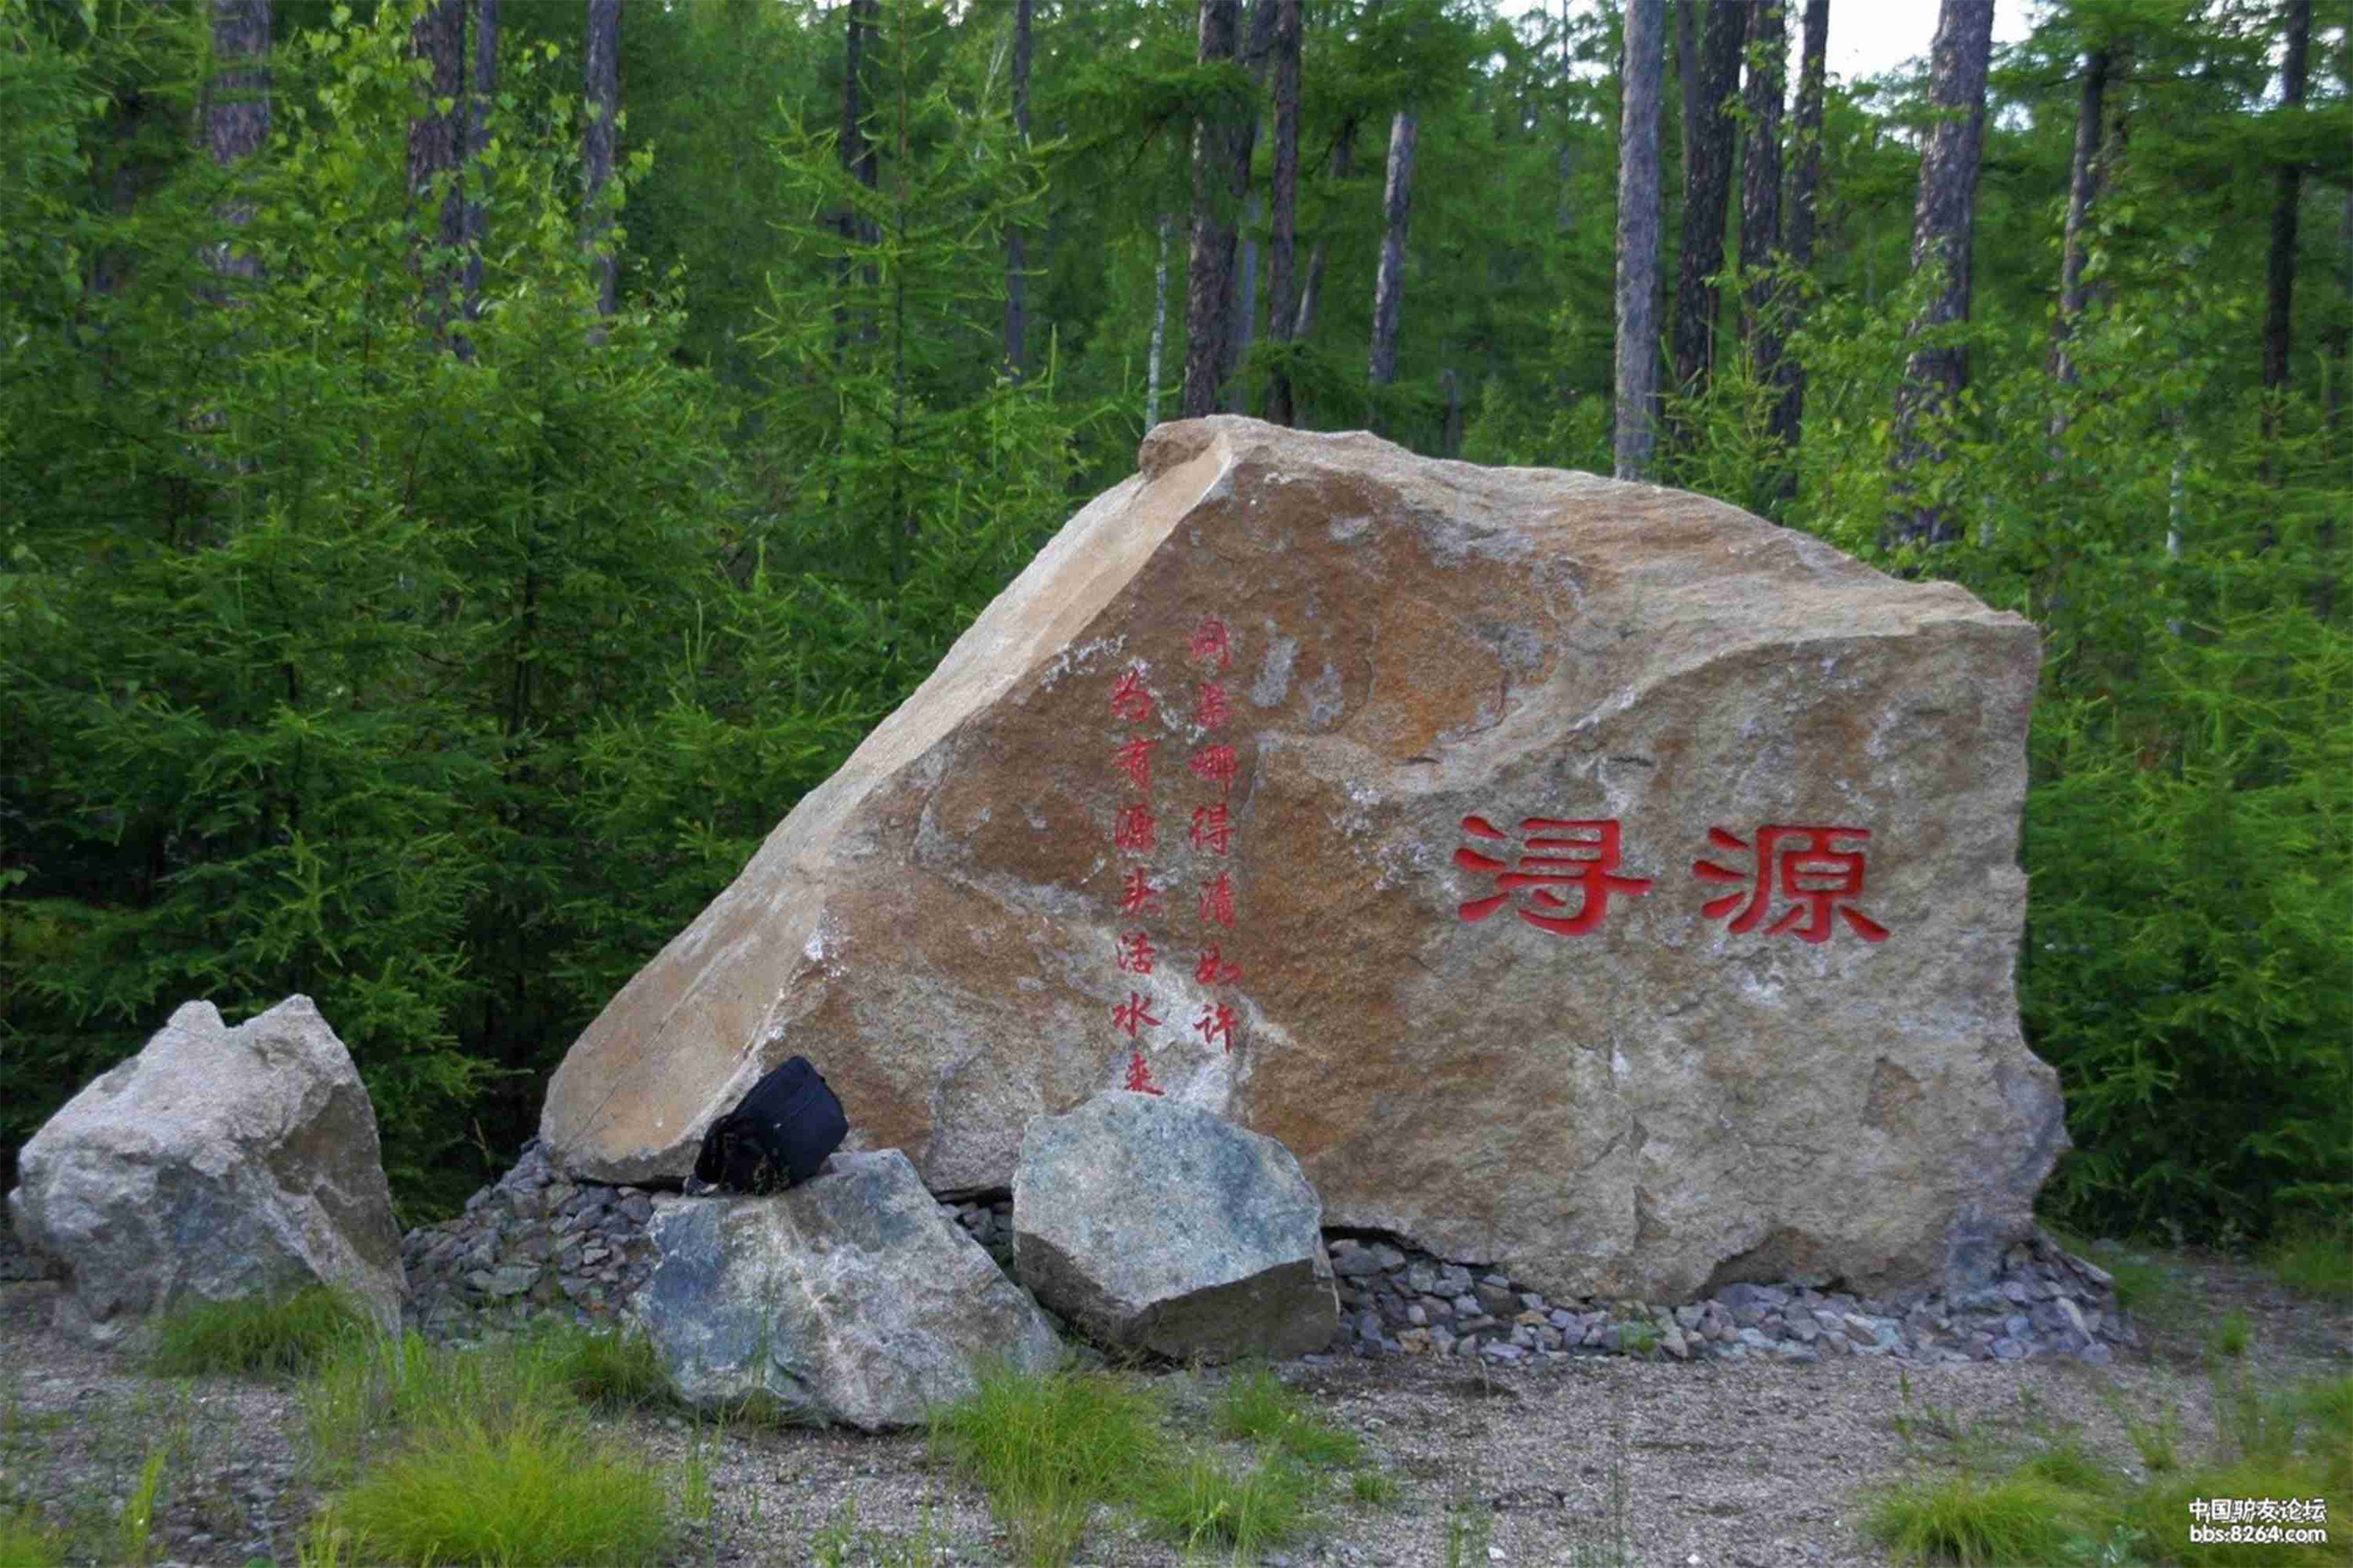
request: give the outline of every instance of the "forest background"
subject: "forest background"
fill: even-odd
[[[1878,79],[1824,79],[1825,0],[1605,0],[1502,16],[1485,0],[0,0],[0,1187],[31,1130],[189,998],[238,1016],[306,991],[352,1047],[374,1098],[405,1223],[447,1215],[533,1131],[545,1075],[609,994],[717,891],[1084,498],[1124,476],[1154,420],[1222,407],[1321,428],[1373,427],[1422,453],[1633,474],[1723,497],[1898,572],[1955,579],[2045,634],[2023,856],[2032,884],[2020,981],[2029,1040],[2063,1075],[2074,1144],[2045,1207],[2080,1227],[2242,1245],[2289,1228],[2353,1226],[2353,645],[2345,578],[2353,454],[2345,405],[2353,309],[2353,5],[2308,0],[2070,0],[2040,6],[2022,42],[1989,52],[1990,0],[1945,0],[1930,60]]]

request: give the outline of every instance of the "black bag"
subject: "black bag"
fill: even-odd
[[[704,1136],[693,1173],[699,1182],[740,1193],[766,1194],[807,1181],[845,1138],[849,1125],[840,1101],[811,1063],[797,1055],[764,1077],[733,1110],[712,1124]]]

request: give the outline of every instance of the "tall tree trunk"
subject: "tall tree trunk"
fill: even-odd
[[[2077,375],[2069,343],[2086,302],[2083,276],[2087,258],[2086,232],[2090,212],[2097,197],[2101,144],[2105,126],[2105,95],[2111,67],[2109,49],[2100,47],[2087,56],[2079,101],[2079,111],[2072,159],[2069,201],[2063,231],[2063,251],[2058,309],[2054,318],[2051,371],[2061,385],[2076,385]],[[2063,414],[2052,430],[2055,437],[2064,431]]]
[[[1368,375],[1373,386],[1387,386],[1394,381],[1409,211],[1412,168],[1418,137],[1417,116],[1400,110],[1393,118],[1384,195],[1385,235],[1377,275]]]
[[[1827,20],[1828,0],[1807,0],[1802,26],[1800,78],[1794,115],[1792,148],[1795,160],[1786,228],[1788,261],[1797,273],[1810,273],[1814,257],[1821,160],[1821,136],[1826,83]],[[1784,454],[1795,454],[1800,441],[1806,383],[1803,364],[1786,354],[1778,362],[1779,395],[1768,424],[1768,431]],[[1779,498],[1786,503],[1794,495],[1797,470],[1793,460],[1784,465]]]
[[[1243,215],[1233,243],[1240,258],[1229,262],[1225,325],[1219,368],[1220,386],[1229,385],[1245,358],[1255,326],[1257,247],[1249,231],[1258,218],[1258,204],[1249,194],[1260,119],[1255,99],[1247,117],[1229,128],[1229,212]],[[1262,91],[1274,47],[1278,17],[1277,0],[1252,0],[1248,27],[1239,49],[1239,59],[1250,74],[1255,88]],[[1229,411],[1245,411],[1240,404],[1229,402]]]
[[[1007,300],[1004,336],[1005,357],[1012,377],[1017,382],[1026,377],[1026,263],[1024,233],[1018,221],[1008,225]],[[1032,0],[1015,0],[1012,58],[1012,103],[1016,135],[1026,149],[1029,135],[1029,91],[1031,59]]]
[[[1319,235],[1310,253],[1293,324],[1293,341],[1304,341],[1311,337],[1328,254],[1328,236]],[[1357,122],[1352,116],[1343,121],[1331,161],[1331,174],[1334,181],[1344,181],[1352,174]]]
[[[1659,336],[1656,310],[1662,228],[1662,202],[1660,155],[1664,30],[1663,0],[1629,0],[1625,16],[1616,251],[1615,428],[1613,470],[1620,479],[1649,479],[1655,450]]]
[[[468,101],[467,155],[477,164],[468,178],[461,215],[462,239],[466,251],[461,281],[462,312],[468,321],[480,319],[482,255],[487,235],[482,195],[489,174],[483,161],[489,142],[490,110],[496,93],[499,0],[473,0],[472,69]],[[458,341],[460,356],[471,358],[471,343],[462,337]]]
[[[610,317],[617,310],[617,258],[611,243],[612,218],[602,199],[614,168],[619,106],[618,47],[621,0],[587,0],[584,89],[588,107],[583,150],[586,198],[597,285],[598,314]]]
[[[1158,254],[1155,282],[1155,308],[1149,349],[1145,429],[1148,432],[1160,422],[1159,415],[1162,384],[1162,367],[1167,314],[1168,262],[1173,217],[1166,211],[1158,216]]]
[[[2303,170],[2299,162],[2284,162],[2277,172],[2277,193],[2273,209],[2267,273],[2267,305],[2263,340],[2263,384],[2266,391],[2264,429],[2266,437],[2276,433],[2278,404],[2290,381],[2291,335],[2298,207]],[[2311,0],[2286,0],[2284,10],[2285,33],[2282,75],[2283,105],[2300,109],[2306,98],[2311,21]]]
[[[1782,113],[1786,86],[1787,39],[1783,0],[1750,0],[1745,105],[1748,128],[1746,139],[1740,246],[1740,268],[1750,277],[1744,304],[1744,326],[1755,375],[1761,385],[1778,381],[1783,329],[1779,315],[1778,284],[1760,274],[1781,260]]]
[[[1182,402],[1183,417],[1201,417],[1216,411],[1235,239],[1231,214],[1219,200],[1221,184],[1230,189],[1232,135],[1222,125],[1197,118],[1193,142],[1194,210],[1187,279],[1186,372]],[[1199,0],[1198,60],[1204,65],[1235,58],[1240,20],[1238,0]]]
[[[1712,368],[1717,295],[1709,279],[1723,269],[1725,229],[1735,143],[1735,121],[1730,102],[1736,92],[1747,18],[1743,0],[1710,0],[1695,89],[1698,100],[1696,123],[1691,132],[1684,184],[1684,212],[1672,333],[1675,377],[1684,393],[1701,391]]]
[[[1931,54],[1930,99],[1937,116],[1923,149],[1911,258],[1913,271],[1940,266],[1944,285],[1911,326],[1915,338],[1968,318],[1975,191],[1981,158],[1994,0],[1944,0]],[[1967,383],[1967,352],[1959,346],[1919,345],[1908,359],[1895,401],[1895,467],[1899,496],[1908,488],[1900,481],[1914,468],[1939,458],[1926,447],[1919,427],[1956,402]],[[1888,525],[1892,541],[1947,542],[1957,531],[1939,506],[1906,506]]]
[[[1293,277],[1303,33],[1302,0],[1279,0],[1273,65],[1273,133],[1269,258],[1269,338],[1279,346],[1293,342],[1297,315]],[[1294,419],[1291,383],[1284,363],[1278,357],[1270,378],[1268,416],[1274,423],[1289,426]]]
[[[1237,259],[1229,298],[1221,379],[1229,383],[1246,360],[1256,330],[1258,247],[1251,231],[1260,216],[1260,201],[1254,195],[1245,203],[1242,226],[1238,238]],[[1241,395],[1238,386],[1229,397],[1229,412],[1247,412],[1246,406],[1232,400]]]
[[[1699,42],[1698,15],[1704,0],[1672,0],[1674,25],[1674,58],[1680,93],[1679,168],[1686,183],[1695,157],[1694,141],[1701,118]]]
[[[224,169],[258,153],[267,141],[271,122],[268,59],[270,28],[270,0],[210,0],[213,66],[206,89],[204,116],[206,144],[216,165]],[[252,280],[259,276],[259,259],[223,241],[209,256],[213,270],[223,276]],[[241,227],[251,220],[252,208],[245,203],[224,203],[218,216],[231,227]]]
[[[427,66],[427,79],[419,89],[420,101],[410,116],[407,143],[407,189],[412,219],[430,198],[435,182],[443,182],[438,211],[427,221],[418,224],[414,263],[421,279],[425,318],[438,338],[447,331],[450,274],[464,239],[465,200],[460,168],[470,110],[465,86],[465,0],[428,0],[411,26],[411,50]]]

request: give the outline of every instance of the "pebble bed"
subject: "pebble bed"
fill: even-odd
[[[2042,1237],[2010,1247],[1993,1282],[1973,1290],[1868,1298],[1793,1285],[1727,1284],[1707,1300],[1670,1306],[1627,1300],[1548,1299],[1491,1269],[1357,1237],[1327,1235],[1341,1308],[1338,1332],[1314,1363],[1344,1356],[1454,1354],[1501,1363],[1543,1363],[1578,1355],[1626,1354],[1810,1363],[1832,1356],[1889,1357],[1916,1364],[2069,1355],[2100,1365],[2137,1339],[2106,1273]],[[435,1341],[471,1339],[503,1323],[551,1315],[590,1326],[614,1321],[657,1261],[647,1231],[655,1199],[649,1190],[572,1181],[554,1170],[535,1141],[498,1184],[477,1191],[459,1217],[408,1233],[402,1253],[410,1289],[407,1323]],[[939,1205],[1010,1275],[1013,1270],[1011,1203],[1003,1198]]]

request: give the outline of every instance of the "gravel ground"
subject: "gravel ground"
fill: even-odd
[[[1329,1501],[1323,1531],[1289,1553],[1289,1563],[1445,1565],[1452,1535],[1460,1562],[1545,1565],[1609,1561],[1612,1539],[1642,1568],[1884,1563],[1859,1526],[1867,1489],[1921,1461],[1900,1426],[1942,1410],[1988,1441],[2079,1425],[2087,1446],[2131,1470],[2137,1461],[2112,1405],[2178,1413],[2187,1455],[2211,1438],[2213,1403],[2199,1345],[2227,1310],[2248,1314],[2258,1375],[2281,1379],[2353,1370],[2353,1310],[2293,1300],[2251,1268],[2224,1259],[2185,1259],[2186,1286],[2168,1318],[2144,1327],[2151,1350],[2104,1370],[2061,1359],[1910,1371],[1888,1361],[1827,1361],[1812,1366],[1578,1360],[1535,1371],[1486,1371],[1451,1358],[1287,1363],[1281,1373],[1326,1419],[1358,1434],[1395,1486],[1387,1504]],[[27,1498],[94,1533],[121,1505],[152,1442],[171,1442],[176,1454],[156,1534],[158,1562],[241,1567],[256,1557],[291,1565],[299,1526],[313,1503],[290,1439],[295,1404],[287,1390],[219,1378],[163,1384],[61,1341],[45,1327],[52,1283],[0,1282],[0,1507]],[[795,1567],[813,1561],[812,1540],[854,1508],[856,1533],[903,1548],[927,1530],[936,1561],[985,1565],[1008,1561],[982,1496],[929,1460],[922,1436],[759,1429],[703,1436],[675,1417],[638,1415],[611,1424],[660,1463],[681,1468],[698,1443],[709,1459],[712,1512],[677,1555],[678,1563]],[[1104,1568],[1177,1563],[1178,1554],[1104,1514],[1074,1561]],[[1157,1382],[1178,1415],[1206,1416],[1222,1373],[1164,1373]]]

